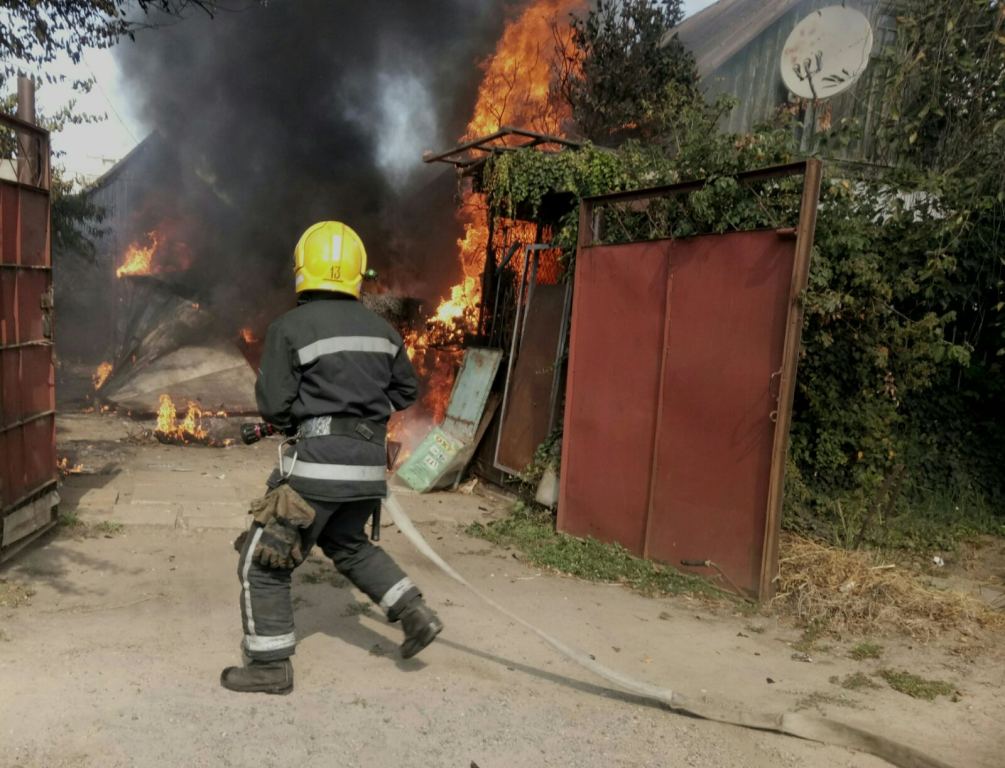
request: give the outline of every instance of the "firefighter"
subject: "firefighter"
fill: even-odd
[[[288,435],[298,433],[297,443],[285,449],[281,464],[268,479],[268,486],[291,497],[303,508],[301,515],[274,516],[267,524],[253,523],[240,548],[239,571],[245,666],[225,668],[220,684],[233,691],[285,694],[293,690],[291,657],[295,648],[291,586],[292,569],[318,544],[337,570],[382,608],[390,622],[401,622],[405,637],[400,650],[406,659],[424,649],[442,629],[442,622],[424,602],[418,588],[386,552],[371,543],[364,529],[386,494],[386,434],[389,415],[415,402],[418,382],[399,333],[358,301],[367,263],[363,244],[356,232],[342,222],[324,221],[307,228],[296,246],[294,274],[298,305],[269,326],[255,390],[261,417]]]

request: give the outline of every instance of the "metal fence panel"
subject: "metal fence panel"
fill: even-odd
[[[49,217],[50,206],[46,168],[48,153],[47,134],[17,122],[18,130],[32,135],[42,161],[25,167],[30,171],[20,180],[5,174],[0,180],[0,559],[11,552],[11,548],[52,523],[58,477],[55,451],[52,286]]]
[[[462,364],[455,379],[443,424],[444,429],[465,442],[472,442],[475,437],[502,358],[501,350],[485,348],[468,347],[465,352]]]
[[[563,446],[558,529],[620,543],[634,552],[725,578],[726,585],[766,600],[774,591],[785,466],[802,324],[801,293],[806,289],[823,165],[813,159],[739,174],[736,181],[743,186],[798,175],[803,179],[797,227],[610,245],[594,244],[603,237],[603,206],[644,212],[654,199],[686,196],[707,186],[707,179],[603,195],[581,201]]]
[[[514,475],[523,472],[532,461],[537,449],[553,429],[560,374],[560,354],[564,340],[569,284],[537,284],[530,293],[519,346],[507,385],[495,464]]]
[[[444,422],[432,430],[397,471],[397,475],[416,491],[425,492],[438,487],[446,477],[450,480],[456,479],[456,472],[463,472],[473,450],[468,450],[483,432],[483,416],[502,356],[501,350],[471,347],[466,350],[463,362],[455,380]]]
[[[669,243],[667,250],[670,267],[668,321],[663,353],[665,362],[661,392],[661,416],[655,427],[654,470],[645,555],[679,566],[683,560],[714,562],[738,586],[754,594],[758,592],[771,465],[778,378],[780,374],[795,240],[772,232],[745,232],[700,237]]]
[[[667,280],[666,244],[645,243],[628,246],[598,246],[579,253],[576,265],[561,472],[561,495],[558,512],[558,528],[571,534],[619,542],[638,555],[643,553],[650,480],[653,433],[658,408],[659,382]]]

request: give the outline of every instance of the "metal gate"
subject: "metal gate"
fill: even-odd
[[[555,247],[550,245],[534,244],[524,247],[524,260],[517,300],[516,313],[494,462],[496,467],[512,475],[520,475],[533,460],[536,452],[557,424],[562,368],[561,361],[564,351],[572,283],[561,281]],[[553,256],[547,265],[541,263],[541,253]]]
[[[57,497],[56,490],[58,477],[55,448],[55,423],[52,308],[52,282],[50,248],[49,133],[26,121],[0,115],[0,124],[5,152],[0,159],[0,559],[4,559],[52,524]]]
[[[820,179],[820,163],[809,162],[744,176],[748,179],[800,174],[804,176],[799,229],[740,232],[614,245],[594,245],[594,206],[613,200],[638,206],[650,199],[694,191],[701,183],[584,200],[581,212],[566,403],[558,527],[565,532],[619,542],[635,553],[680,566],[719,570],[729,585],[753,595],[769,597],[777,567],[777,545],[784,469],[802,319],[799,296],[806,284]]]

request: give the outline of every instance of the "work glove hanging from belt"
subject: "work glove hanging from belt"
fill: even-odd
[[[286,483],[271,490],[263,497],[252,502],[250,513],[255,521],[264,527],[252,557],[260,566],[272,569],[293,569],[303,562],[304,557],[301,542],[301,532],[313,525],[315,514],[313,508]]]

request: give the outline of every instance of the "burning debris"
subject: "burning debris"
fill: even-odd
[[[169,282],[156,276],[133,271],[116,288],[119,298],[118,324],[115,330],[111,361],[102,364],[91,378],[103,401],[137,413],[157,412],[161,404],[161,393],[168,392],[184,401],[219,404],[222,409],[242,413],[255,411],[254,373],[244,352],[255,337],[250,328],[228,330],[221,320],[203,307],[198,295],[177,280]],[[162,237],[156,241],[162,252],[183,256],[167,256],[165,263],[148,265],[154,272],[175,272],[180,280],[186,273],[178,268],[184,263],[185,250]],[[137,265],[128,254],[136,254],[134,244],[127,249],[125,265]]]
[[[489,224],[487,200],[483,194],[465,188],[458,215],[463,227],[463,236],[457,240],[458,258],[463,276],[438,305],[421,330],[412,330],[404,339],[424,389],[420,409],[412,409],[392,420],[389,436],[403,443],[403,459],[432,425],[443,421],[454,378],[467,340],[480,334],[482,291],[481,281],[490,249],[499,255],[513,242],[531,244],[541,237],[534,222],[499,220],[494,232]],[[503,125],[518,125],[555,136],[564,136],[563,127],[570,117],[568,105],[553,96],[552,83],[555,22],[586,5],[582,0],[537,0],[506,26],[493,54],[483,64],[484,73],[476,103],[462,142],[499,130]]]
[[[57,462],[57,469],[62,477],[66,477],[72,474],[79,474],[84,472],[84,466],[80,463],[70,464],[69,458],[64,456],[59,458]]]
[[[449,286],[441,259],[456,236],[451,222],[453,186],[449,177],[420,165],[422,148],[437,145],[463,131],[464,106],[480,73],[470,63],[483,55],[503,25],[497,4],[447,0],[433,6],[400,0],[377,4],[273,3],[206,21],[195,16],[121,50],[123,70],[145,101],[136,108],[157,131],[128,166],[108,178],[106,194],[121,232],[155,231],[165,236],[151,260],[151,274],[163,275],[172,240],[186,240],[194,257],[191,273],[179,281],[201,289],[202,305],[223,320],[235,339],[245,326],[261,337],[268,321],[293,303],[288,267],[291,244],[309,221],[328,217],[350,222],[368,244],[373,268],[387,279],[385,287],[400,294],[430,298]],[[295,116],[298,124],[311,126],[309,142],[289,139],[296,129],[285,116]],[[251,90],[217,88],[235,78],[259,84]],[[303,99],[303,93],[331,94],[333,99]],[[195,109],[213,120],[188,119]],[[140,236],[138,246],[147,249],[153,242]],[[282,81],[272,76],[279,70],[288,74]],[[129,195],[117,194],[128,180]],[[275,29],[284,29],[283,39],[277,42]]]
[[[372,292],[366,291],[361,294],[360,300],[369,309],[379,315],[403,334],[407,333],[408,328],[418,322],[421,316],[422,301],[414,297],[407,297],[393,292]]]
[[[197,403],[188,401],[185,417],[179,422],[175,403],[169,395],[163,393],[159,399],[159,405],[157,415],[157,424],[153,434],[161,443],[179,445],[189,445],[196,444],[215,447],[227,447],[233,443],[233,439],[218,440],[211,436],[210,431],[203,425],[203,419],[208,417],[227,418],[228,414],[223,411],[212,413],[204,412]]]
[[[146,233],[147,246],[141,245],[139,241],[131,242],[125,252],[122,263],[116,270],[116,278],[133,277],[146,277],[171,273],[184,272],[192,266],[192,257],[185,242],[176,238],[170,238],[158,228]]]
[[[111,375],[114,369],[112,363],[105,361],[100,364],[92,375],[93,386],[95,391],[100,390]]]
[[[290,237],[320,200],[358,227],[372,248],[376,271],[390,275],[389,294],[378,294],[379,301],[405,322],[397,322],[423,386],[419,405],[394,418],[389,436],[404,443],[404,454],[443,416],[466,344],[485,341],[492,307],[482,307],[486,258],[501,256],[512,243],[535,243],[543,234],[533,223],[497,219],[490,225],[485,196],[469,188],[458,212],[451,212],[449,179],[416,167],[420,149],[448,136],[476,137],[512,124],[560,136],[569,114],[551,89],[555,27],[586,0],[532,0],[503,26],[495,7],[457,14],[466,4],[455,0],[436,12],[399,0],[378,12],[363,4],[351,12],[317,3],[309,13],[287,3],[217,21],[203,33],[193,19],[186,33],[164,32],[127,63],[126,70],[151,97],[145,112],[158,131],[102,189],[118,228],[133,240],[107,272],[117,274],[110,368],[99,385],[101,400],[138,413],[153,413],[166,391],[179,403],[218,403],[231,412],[254,412],[254,374],[266,323],[292,300],[286,275]],[[269,77],[255,94],[222,94],[206,85],[229,78],[236,50],[252,50],[257,71],[274,73],[281,62],[295,81],[336,89],[351,109],[318,111]],[[295,57],[275,42],[273,29],[316,28],[320,18],[337,18],[343,67],[332,68],[332,44],[301,46]],[[307,123],[323,126],[308,143],[284,141],[289,125],[268,128],[285,104]],[[413,121],[405,138],[387,135],[388,117],[412,112],[438,113],[428,131]],[[179,105],[212,102],[227,130],[180,118]],[[466,115],[453,108],[481,76],[475,108]],[[440,43],[461,28],[470,50],[450,46],[450,64]],[[384,104],[392,86],[406,76],[418,89]],[[427,319],[416,322],[418,301],[407,296],[438,296]],[[485,51],[488,39],[498,41],[478,72],[462,65]],[[375,51],[412,50],[407,62],[386,61]],[[407,174],[391,177],[385,159],[402,157]],[[360,29],[377,29],[383,45],[361,44]],[[456,271],[434,260],[456,245]],[[264,178],[284,194],[262,193]],[[197,419],[185,441],[199,440]],[[118,185],[129,180],[131,194],[123,196]],[[449,225],[451,216],[462,226],[459,233]],[[457,274],[454,286],[440,275]]]
[[[128,247],[122,264],[116,271],[116,277],[120,278],[129,275],[149,275],[154,273],[153,259],[162,241],[161,235],[156,230],[146,234],[150,244],[145,247],[136,242],[131,243]]]

